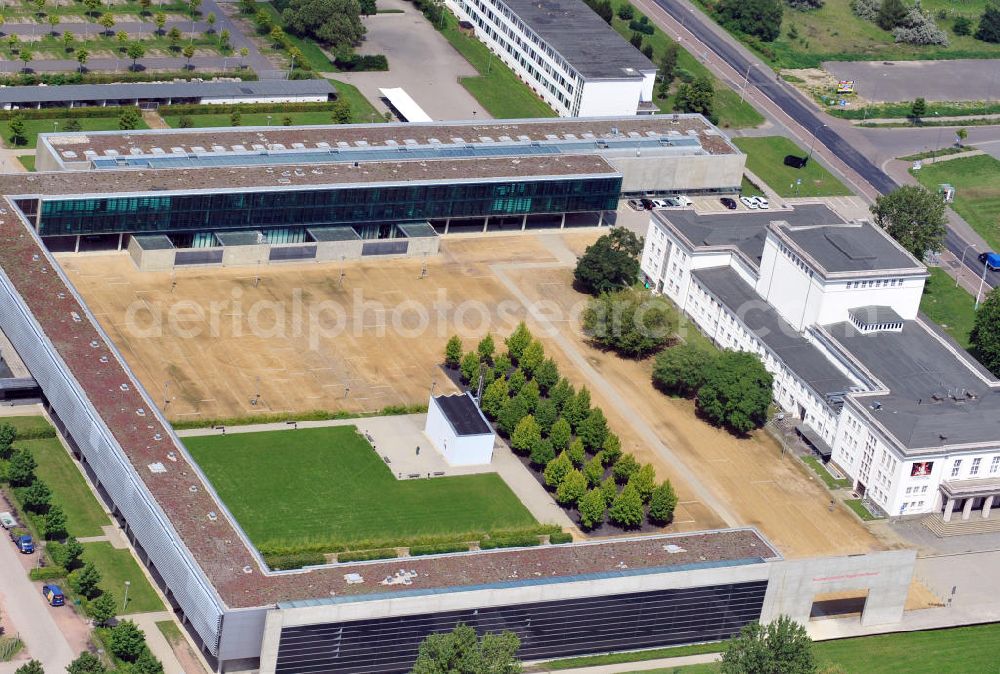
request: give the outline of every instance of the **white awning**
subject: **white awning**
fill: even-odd
[[[383,97],[388,100],[389,104],[398,114],[402,121],[411,122],[429,122],[433,121],[407,93],[401,88],[380,88],[380,92]]]

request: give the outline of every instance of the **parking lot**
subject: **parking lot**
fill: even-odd
[[[997,98],[1000,84],[1000,60],[941,60],[937,61],[900,61],[896,62],[864,61],[824,62],[823,68],[840,80],[855,80],[858,96],[876,102],[892,102],[911,101],[918,96],[933,101],[993,100]]]

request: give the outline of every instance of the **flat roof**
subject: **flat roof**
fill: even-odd
[[[13,86],[0,87],[0,104],[31,102],[41,103],[71,101],[76,102],[101,101],[119,99],[153,99],[207,97],[250,98],[258,96],[310,96],[335,94],[336,90],[328,80],[321,78],[306,80],[213,81],[178,81],[100,84]]]
[[[133,237],[141,248],[145,250],[166,250],[174,248],[170,238],[165,235],[137,235]]]
[[[311,227],[307,228],[307,232],[318,242],[331,242],[359,240],[361,238],[353,227],[345,225],[332,227]]]
[[[776,222],[771,225],[771,230],[782,240],[810,259],[820,272],[837,273],[910,270],[926,273],[923,265],[909,254],[881,229],[866,221],[837,224],[791,225],[790,223]]]
[[[867,305],[869,306],[857,307],[849,310],[849,315],[858,323],[865,326],[903,323],[904,319],[891,307],[878,305]]]
[[[710,154],[739,154],[739,150],[714,126],[698,114],[665,115],[501,120],[479,120],[424,123],[392,123],[282,127],[241,127],[64,133],[39,135],[39,145],[49,144],[64,161],[83,161],[88,150],[105,157],[109,150],[123,156],[154,153],[154,147],[168,154],[176,147],[193,155],[197,147],[202,148],[202,153],[244,151],[252,151],[255,145],[264,148],[280,146],[294,150],[297,144],[306,149],[331,149],[351,147],[402,147],[413,145],[536,142],[559,140],[592,140],[626,137],[687,136],[697,138],[703,150]],[[66,158],[66,151],[74,153],[75,158]]]
[[[505,4],[550,46],[567,60],[578,73],[586,79],[642,78],[641,71],[656,71],[656,66],[637,49],[622,37],[581,0],[499,0]]]
[[[850,388],[857,385],[850,377],[839,370],[815,345],[800,334],[790,325],[729,266],[694,270],[690,272],[709,292],[740,319],[787,367],[821,396],[844,393]]]
[[[441,588],[459,589],[488,585],[529,583],[536,579],[563,579],[627,569],[634,573],[716,562],[751,562],[780,557],[773,547],[754,529],[740,529],[627,539],[607,539],[580,545],[559,545],[326,566],[292,572],[266,573],[229,516],[210,518],[208,513],[225,512],[189,461],[187,451],[98,327],[58,264],[8,200],[0,217],[0,265],[58,354],[120,446],[124,456],[166,516],[176,534],[229,608],[245,608],[335,596],[384,594]],[[417,573],[410,584],[381,584],[380,580],[396,574],[402,567]],[[367,582],[351,585],[344,576],[358,572]],[[155,473],[148,468],[151,463],[163,463],[168,470]],[[682,552],[669,553],[667,544],[677,545]],[[165,460],[171,451],[176,461]]]
[[[435,396],[434,400],[438,405],[458,436],[466,436],[490,434],[493,430],[483,416],[470,394],[465,393]]]
[[[904,448],[917,449],[976,443],[996,443],[1000,437],[1000,383],[954,342],[943,337],[919,321],[905,321],[901,332],[862,333],[848,321],[823,327],[842,348],[888,389],[888,394],[861,397],[856,402]]]
[[[380,88],[379,90],[382,96],[387,99],[390,104],[402,117],[406,122],[431,122],[433,120],[412,98],[403,88]]]

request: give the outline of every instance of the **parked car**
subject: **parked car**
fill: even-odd
[[[34,545],[32,537],[23,529],[13,529],[10,533],[10,537],[22,554],[32,554],[34,551]]]
[[[63,606],[65,602],[65,597],[59,586],[50,584],[47,584],[42,586],[42,593],[48,603],[54,607]]]
[[[756,210],[760,207],[754,198],[745,196],[741,196],[740,201],[749,209]]]
[[[675,205],[672,204],[670,199],[652,199],[653,208],[665,208]]]
[[[18,525],[17,524],[16,520],[11,513],[6,511],[4,512],[0,512],[0,524],[4,529],[9,530]]]
[[[648,210],[652,210],[655,206],[654,205],[654,201],[650,199],[646,198],[641,198],[640,202],[644,209]]]
[[[986,252],[988,253],[983,253],[978,256],[979,261],[992,271],[1000,271],[1000,254],[992,252]]]
[[[735,200],[731,198],[727,197],[722,197],[724,198],[719,199],[723,206],[729,210],[733,210],[737,209],[737,204]]]
[[[641,211],[645,210],[645,208],[640,200],[636,199],[630,199],[627,203],[629,207],[636,211]]]
[[[753,196],[752,199],[756,202],[759,209],[769,209],[769,201],[765,197],[761,196]]]
[[[689,198],[684,195],[677,195],[674,199],[677,203],[677,205],[683,207],[687,207],[692,206],[693,202]]]

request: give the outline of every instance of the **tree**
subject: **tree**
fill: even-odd
[[[56,14],[50,14],[47,18],[47,22],[49,23],[51,30],[51,34],[56,37],[57,34],[56,27],[60,24],[61,20],[60,16]]]
[[[145,55],[145,47],[140,42],[136,41],[131,43],[127,46],[126,52],[128,56],[133,61],[132,66],[133,70],[137,69],[137,61]]]
[[[144,16],[148,16],[150,12],[149,10],[152,4],[152,0],[139,0],[139,4],[141,9],[140,15]]]
[[[755,621],[743,627],[739,634],[728,640],[721,663],[721,673],[726,674],[812,674],[818,671],[811,640],[804,627],[784,614],[765,626]]]
[[[981,16],[975,37],[980,40],[993,43],[1000,43],[1000,3],[994,1],[987,3]]]
[[[637,32],[633,31],[629,39],[630,44],[636,48],[641,50],[643,43],[643,37],[642,33]]]
[[[231,34],[229,30],[223,29],[219,35],[219,42],[221,50],[227,51],[231,49]]]
[[[66,537],[67,533],[67,520],[65,512],[61,506],[57,505],[51,505],[45,515],[44,526],[44,533],[47,539],[62,539]]]
[[[182,55],[186,58],[186,62],[185,69],[191,69],[191,60],[195,53],[195,47],[191,44],[187,44],[189,45],[185,45],[182,51]]]
[[[530,454],[530,460],[531,464],[537,467],[545,466],[556,457],[556,452],[550,439],[544,438],[534,445]]]
[[[106,670],[98,657],[85,650],[73,661],[68,666],[66,670],[67,674],[106,674]]]
[[[586,459],[586,452],[582,441],[578,438],[571,442],[569,448],[566,450],[567,454],[574,466],[583,466]]]
[[[76,566],[83,552],[83,546],[74,538],[69,538],[62,545],[54,544],[49,544],[48,549],[56,564],[68,570],[73,570]]]
[[[257,5],[256,0],[240,0],[239,3],[240,11],[242,14],[249,15],[254,14],[257,10]]]
[[[130,662],[135,662],[141,654],[146,649],[145,636],[142,630],[131,620],[124,620],[115,625],[111,630],[108,641],[109,650],[120,659]]]
[[[88,11],[89,15],[96,17],[98,13],[98,11],[102,6],[102,0],[84,0],[83,4],[84,4]]]
[[[100,573],[93,563],[87,561],[81,569],[73,572],[69,576],[69,582],[71,587],[79,594],[89,599],[96,597],[100,590],[98,586],[102,578]]]
[[[461,338],[457,335],[453,335],[446,344],[445,351],[445,363],[448,368],[452,369],[456,369],[459,365],[461,361],[463,353],[463,347]]]
[[[417,657],[410,674],[518,674],[523,670],[516,656],[521,641],[514,633],[507,631],[498,634],[488,633],[479,638],[474,628],[460,622],[451,632],[431,634],[420,644]]]
[[[989,292],[976,314],[973,328],[970,334],[970,346],[975,357],[996,376],[1000,376],[1000,292],[995,289]]]
[[[81,72],[85,70],[85,67],[89,57],[88,51],[84,48],[81,48],[76,51],[76,59],[79,65],[79,69]]]
[[[241,69],[246,67],[245,64],[245,60],[249,53],[248,47],[240,47],[239,54],[241,61],[240,65]]]
[[[710,119],[714,116],[713,109],[715,92],[711,78],[707,74],[695,78],[690,84],[682,83],[677,89],[674,108],[684,112],[701,114]]]
[[[127,32],[123,30],[116,32],[116,40],[120,46],[118,48],[121,53],[126,50],[129,37]]]
[[[566,474],[556,490],[555,500],[562,505],[575,505],[580,498],[587,492],[588,484],[586,477],[579,470],[574,468]]]
[[[635,528],[641,524],[644,516],[643,504],[641,498],[633,485],[628,484],[615,498],[609,510],[610,520],[614,523],[624,528]]]
[[[956,141],[958,146],[963,146],[968,137],[968,132],[966,128],[961,128],[956,131]]]
[[[132,674],[163,674],[164,670],[162,664],[153,654],[148,648],[141,652],[131,669]]]
[[[179,51],[179,43],[182,37],[180,30],[175,26],[168,31],[167,36],[170,43],[170,49],[173,51]]]
[[[567,474],[574,469],[573,465],[566,452],[564,451],[559,454],[547,464],[543,472],[543,476],[546,486],[552,489],[557,489]]]
[[[460,375],[463,382],[474,386],[478,384],[478,379],[480,368],[480,362],[477,352],[471,351],[464,355],[460,363]]]
[[[972,21],[967,17],[963,15],[959,15],[953,22],[953,32],[958,36],[966,36],[971,34],[972,30]]]
[[[360,19],[360,6],[358,0],[291,0],[282,13],[283,22],[289,31],[298,35],[310,36],[318,40],[323,45],[331,47],[336,51],[342,48],[349,48],[360,41],[365,31]]]
[[[640,470],[641,466],[632,454],[625,454],[613,465],[612,474],[617,483],[626,484],[630,479],[634,475]]]
[[[516,396],[509,399],[505,402],[497,419],[497,427],[503,436],[509,436],[513,433],[521,419],[528,414],[529,410],[524,399]]]
[[[874,217],[875,224],[884,229],[916,258],[922,261],[927,252],[941,251],[944,241],[946,217],[945,212],[945,205],[942,199],[921,186],[913,185],[904,185],[886,195],[879,195],[870,209]]]
[[[82,126],[79,120],[75,118],[68,120],[65,125],[64,129],[68,132],[77,132],[82,130]]]
[[[110,35],[115,24],[114,17],[109,13],[104,13],[101,17],[98,23],[105,29],[105,34]]]
[[[919,97],[914,100],[911,106],[910,116],[918,122],[926,113],[927,108],[925,98]]]
[[[33,4],[35,5],[37,15],[40,17],[44,15],[45,0],[34,0]]]
[[[492,363],[495,352],[495,343],[492,335],[489,333],[479,341],[477,345],[477,351],[481,359],[485,362]]]
[[[519,394],[521,390],[527,382],[526,376],[521,368],[516,368],[510,375],[508,379],[510,390],[513,396]]]
[[[554,403],[548,399],[541,399],[535,407],[534,412],[535,418],[543,435],[549,435],[552,427],[559,416]]]
[[[376,0],[360,0],[359,4],[360,8],[361,14],[365,16],[371,16],[376,14],[377,12]]]
[[[9,459],[12,451],[12,444],[15,440],[17,435],[15,427],[9,423],[0,423],[0,458]]]
[[[549,397],[555,404],[560,413],[563,413],[567,402],[575,396],[575,391],[572,385],[565,378],[561,378],[549,391]]]
[[[24,64],[24,70],[27,71],[28,69],[28,65],[33,59],[33,52],[26,48],[22,48],[20,52],[20,59]]]
[[[659,77],[659,92],[661,97],[666,97],[670,87],[676,77],[677,67],[680,49],[678,44],[674,41],[670,41],[665,50],[660,62],[658,77]]]
[[[110,592],[104,592],[88,604],[88,614],[96,625],[104,625],[117,615],[117,610],[118,604],[115,596]]]
[[[544,348],[539,340],[533,339],[530,344],[526,347],[519,361],[519,365],[525,372],[527,376],[532,377],[537,369],[544,360]]]
[[[524,322],[522,320],[505,341],[505,345],[507,346],[509,355],[513,362],[518,364],[524,352],[533,341],[533,337]]]
[[[578,430],[582,422],[586,419],[590,412],[590,407],[591,399],[589,391],[586,387],[582,387],[571,400],[567,401],[563,410],[563,415],[574,430]]]
[[[482,412],[491,420],[496,420],[503,408],[509,397],[507,381],[503,378],[497,378],[484,388],[481,404]]]
[[[118,125],[120,130],[132,130],[138,128],[141,121],[141,117],[136,107],[128,106],[122,110],[118,120]]]
[[[46,511],[51,503],[51,491],[43,481],[36,479],[26,488],[20,491],[20,496],[24,508],[32,512],[39,513]]]
[[[15,674],[44,674],[44,669],[42,664],[39,660],[32,659],[27,663],[19,667],[15,670]]]
[[[158,34],[162,35],[165,25],[167,18],[165,14],[161,12],[154,15],[154,24],[157,26],[156,30]]]
[[[10,140],[13,145],[18,146],[27,144],[28,141],[26,131],[25,119],[19,112],[11,118],[9,123],[10,129]]]
[[[648,519],[654,524],[665,525],[672,520],[674,511],[678,501],[678,498],[669,480],[665,480],[653,490],[649,503]]]
[[[278,25],[274,25],[270,31],[269,36],[275,47],[281,47],[284,39],[284,32],[282,28]]]
[[[603,457],[598,453],[584,465],[583,472],[590,487],[597,487],[604,478],[605,468],[603,461]]]
[[[208,29],[207,32],[211,34],[215,32],[215,25],[217,21],[216,15],[213,13],[209,13],[206,17],[206,21],[208,25]]]
[[[707,370],[704,384],[698,391],[697,406],[700,413],[713,423],[725,427],[738,434],[744,434],[763,425],[767,419],[767,412],[772,400],[773,377],[766,370],[756,353],[726,351],[719,355]]]
[[[594,452],[598,451],[602,447],[608,432],[608,426],[607,421],[603,412],[600,408],[595,407],[589,413],[585,420],[581,422],[578,434],[587,450]]]
[[[884,30],[890,31],[902,24],[907,15],[908,10],[905,4],[900,0],[882,0],[875,21],[878,26]]]
[[[606,509],[605,497],[599,488],[595,488],[588,491],[578,500],[578,509],[580,517],[580,524],[586,530],[592,529],[597,526],[603,523]]]
[[[74,42],[74,38],[73,34],[69,31],[65,31],[62,36],[63,47],[65,52],[68,53],[73,49]]]
[[[534,371],[534,380],[538,383],[540,391],[544,394],[548,392],[559,380],[559,374],[558,367],[551,357],[542,361]]]
[[[628,484],[633,485],[644,503],[648,503],[656,486],[655,477],[655,468],[650,464],[645,464],[629,479]]]
[[[609,432],[606,436],[600,455],[605,466],[615,465],[622,456],[621,442],[619,437],[613,433]]]
[[[511,445],[514,450],[521,454],[529,454],[533,448],[541,439],[541,433],[537,423],[532,415],[528,414],[519,421],[514,431],[511,435]]]
[[[611,349],[625,357],[637,358],[662,349],[676,333],[679,321],[677,312],[667,300],[659,296],[654,296],[643,290],[627,289],[614,292],[606,292],[588,302],[582,316],[584,333],[600,347]]]
[[[23,487],[29,485],[35,481],[35,471],[37,464],[31,452],[25,449],[17,449],[12,453],[7,470],[7,478],[12,487]],[[18,115],[11,120],[11,127],[14,122],[19,120],[23,123],[23,119]]]
[[[610,476],[601,482],[599,489],[604,499],[605,505],[606,507],[611,505],[618,494],[618,486],[613,477]]]
[[[593,244],[587,247],[583,255],[578,260],[574,273],[575,284],[579,290],[594,295],[626,287],[635,283],[639,275],[639,264],[638,257],[642,249],[642,240],[629,230],[622,228],[615,228],[608,234],[601,237]]]
[[[344,98],[339,98],[334,104],[331,113],[333,123],[338,124],[350,124],[353,120],[353,114],[349,102]]]
[[[235,127],[241,125],[241,114],[239,110],[235,110],[231,113],[230,120],[230,125]]]
[[[619,6],[617,14],[619,18],[625,21],[631,21],[634,17],[634,7],[629,3],[627,2]]]
[[[556,451],[562,451],[568,447],[571,437],[572,432],[569,422],[561,416],[553,425],[549,433],[549,437]]]
[[[704,383],[706,370],[714,359],[714,355],[706,349],[690,343],[682,343],[665,350],[656,357],[652,378],[656,387],[669,394],[692,397]]]
[[[774,41],[780,34],[780,28],[783,12],[783,3],[779,0],[720,0],[715,7],[715,12],[721,23],[731,29],[745,34],[754,36],[765,42]]]

